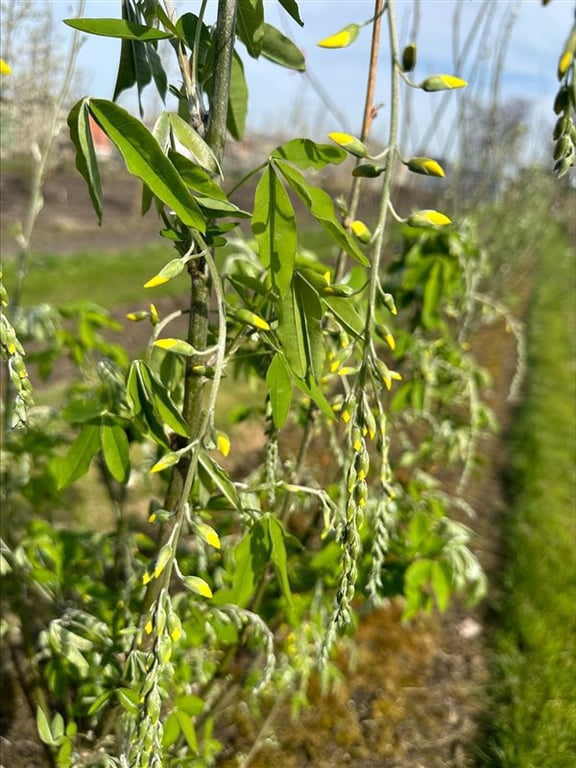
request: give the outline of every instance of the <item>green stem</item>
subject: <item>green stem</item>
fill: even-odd
[[[382,193],[378,220],[372,254],[368,293],[368,302],[365,325],[366,340],[370,340],[370,329],[373,320],[379,284],[379,276],[384,244],[384,238],[387,218],[390,206],[392,182],[398,147],[399,97],[399,81],[398,48],[395,4],[394,0],[387,1],[390,56],[391,80],[390,105],[390,122],[388,142],[388,158],[383,177]],[[367,362],[371,347],[367,342],[364,348],[364,357],[359,382],[360,388],[364,384],[367,368]]]
[[[219,0],[218,9],[218,17],[215,42],[214,80],[210,108],[209,125],[206,139],[219,161],[222,159],[226,137],[226,126],[229,98],[231,71],[234,49],[237,9],[237,0]]]
[[[364,144],[369,137],[375,110],[374,105],[374,98],[379,51],[379,45],[381,30],[381,21],[385,6],[384,0],[375,0],[375,14],[373,18],[373,23],[370,57],[362,126],[360,139]],[[348,214],[350,221],[355,219],[359,204],[362,181],[361,177],[353,177],[353,181],[348,204]],[[346,251],[340,250],[335,270],[334,282],[338,283],[342,280],[346,263]],[[357,159],[356,166],[362,161]]]
[[[197,232],[191,232],[191,237],[196,241],[198,250],[205,255],[191,260],[188,265],[191,282],[187,342],[201,352],[207,348],[211,287],[216,295],[218,318],[218,338],[213,378],[208,402],[204,408],[205,378],[197,375],[194,367],[203,361],[203,354],[186,359],[182,415],[188,427],[188,439],[178,448],[194,443],[193,451],[181,459],[172,472],[165,498],[165,508],[175,513],[162,530],[158,545],[158,551],[169,542],[174,542],[174,551],[185,522],[188,502],[196,473],[202,440],[211,427],[217,395],[223,372],[226,347],[226,320],[224,292],[214,258]],[[237,0],[219,0],[216,37],[215,78],[208,135],[207,140],[219,161],[223,157],[226,132],[226,117],[229,98],[231,66],[235,34]],[[144,599],[141,616],[145,616],[160,594],[169,584],[172,571],[173,557],[160,576],[149,583]]]

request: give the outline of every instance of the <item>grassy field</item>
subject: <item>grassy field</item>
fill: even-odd
[[[497,705],[493,712],[485,766],[508,768],[572,768],[576,763],[576,333],[576,269],[573,252],[559,236],[544,246],[528,321],[529,373],[526,395],[511,435],[510,448],[513,505],[506,526],[506,552],[502,603],[499,607],[499,627],[495,636],[495,681]]]
[[[140,303],[147,298],[142,288],[145,282],[158,272],[168,261],[176,256],[169,243],[161,241],[153,245],[112,252],[95,251],[82,252],[64,255],[50,254],[33,254],[30,259],[21,302],[27,307],[47,302],[57,305],[73,301],[88,300],[108,308],[122,307],[132,302]],[[185,290],[185,283],[175,280],[150,291],[149,298],[151,302],[159,297],[181,293]],[[10,296],[16,279],[16,266],[14,260],[7,258],[3,266],[5,284]]]

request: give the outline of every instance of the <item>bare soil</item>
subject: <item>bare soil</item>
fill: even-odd
[[[401,607],[396,602],[360,618],[355,655],[342,651],[340,663],[344,681],[325,699],[313,685],[310,691],[312,706],[292,722],[287,705],[281,701],[273,705],[267,721],[231,722],[224,734],[229,742],[220,764],[224,768],[241,765],[245,768],[332,768],[348,765],[358,768],[462,768],[475,765],[481,738],[482,721],[486,718],[486,694],[489,683],[489,665],[486,638],[486,611],[483,606],[470,610],[456,603],[446,614],[423,617],[405,625],[400,621]],[[139,185],[135,180],[111,169],[104,184],[105,212],[103,225],[98,227],[83,180],[73,171],[54,172],[48,180],[34,238],[34,249],[66,254],[69,250],[120,248],[147,243],[158,235],[155,218],[139,218]],[[474,344],[480,362],[489,369],[494,379],[490,400],[502,427],[501,434],[485,436],[482,445],[483,471],[472,479],[466,498],[477,511],[477,518],[466,521],[475,532],[474,547],[492,580],[491,590],[497,589],[500,520],[506,508],[502,475],[506,462],[503,436],[511,419],[512,407],[506,398],[515,367],[515,343],[503,324],[482,330]],[[2,759],[0,768],[43,768],[46,759],[23,690],[3,676],[0,713]],[[20,172],[5,171],[1,180],[2,220],[1,226],[3,254],[14,253],[18,246],[9,232],[15,221],[24,219],[29,185]],[[261,446],[261,435],[242,434],[244,457],[256,454]],[[249,761],[238,762],[239,753],[250,754]],[[2,668],[13,667],[10,660],[3,659]],[[250,752],[257,738],[258,748]]]

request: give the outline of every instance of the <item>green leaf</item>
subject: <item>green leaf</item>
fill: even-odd
[[[449,572],[446,564],[441,561],[434,561],[431,568],[431,581],[439,610],[443,612],[447,609],[449,602],[451,591],[451,581]]]
[[[316,382],[320,381],[323,372],[325,357],[325,350],[321,325],[322,315],[322,307],[317,293],[300,273],[296,273],[293,286],[300,309],[300,314],[304,328],[304,340],[306,348],[307,366],[307,372]]]
[[[336,146],[325,144],[319,144],[309,139],[303,138],[296,138],[278,147],[271,153],[271,157],[295,163],[298,167],[304,170],[311,168],[318,169],[324,168],[327,164],[340,164],[346,159],[347,155],[346,151]]]
[[[323,304],[327,307],[342,326],[346,330],[355,336],[362,336],[364,329],[364,321],[355,308],[350,298],[335,296],[327,296],[323,295],[322,300]]]
[[[88,423],[82,429],[78,437],[71,445],[65,457],[56,457],[52,463],[52,467],[59,491],[65,489],[87,472],[92,459],[100,449],[100,429],[98,425]]]
[[[104,407],[100,402],[93,400],[87,399],[69,402],[64,408],[61,413],[61,417],[65,420],[71,423],[80,423],[93,420],[97,418],[103,413]]]
[[[64,23],[73,28],[85,33],[114,38],[118,38],[143,41],[166,39],[172,37],[172,33],[162,31],[156,28],[143,25],[125,19],[103,18],[90,19],[82,18],[80,19],[65,19]]]
[[[424,286],[422,312],[422,323],[425,328],[430,329],[438,325],[439,319],[439,307],[442,297],[445,280],[444,275],[443,262],[441,258],[436,258],[428,274],[428,277]]]
[[[110,424],[102,423],[100,430],[101,447],[103,455],[104,461],[113,478],[124,485],[128,482],[130,471],[129,444],[125,430],[119,424]]]
[[[264,22],[264,35],[262,43],[261,52],[264,57],[284,67],[300,71],[306,71],[306,65],[304,57],[301,51],[293,42],[274,27]]]
[[[255,524],[248,535],[243,538],[235,549],[233,581],[234,602],[240,607],[246,607],[255,593],[256,585],[263,574],[270,557],[270,550],[269,527],[261,518]]]
[[[129,40],[123,39],[121,45],[121,51],[119,67],[113,97],[114,102],[121,92],[130,88],[136,83],[137,87],[140,115],[143,115],[141,96],[143,88],[150,82],[152,75],[147,56],[147,43],[139,40]],[[139,12],[128,2],[122,2],[122,19],[132,23],[139,23]]]
[[[264,34],[264,13],[263,0],[244,0],[238,4],[237,29],[238,36],[245,45],[250,56],[257,59],[261,53]]]
[[[190,716],[193,717],[200,715],[204,710],[206,705],[205,701],[200,697],[193,694],[187,694],[176,698],[176,707]]]
[[[177,710],[176,714],[183,734],[190,749],[194,752],[198,752],[198,747],[196,735],[192,719],[191,717],[181,710]]]
[[[237,208],[228,199],[226,194],[219,185],[209,174],[209,173],[198,165],[194,163],[188,158],[176,151],[169,149],[168,156],[182,178],[186,185],[193,189],[202,196],[208,198],[220,201],[227,204],[232,208]]]
[[[142,123],[116,104],[103,99],[88,99],[89,110],[118,149],[124,158],[128,171],[141,179],[156,197],[174,210],[184,224],[205,232],[206,224],[201,212],[178,173],[152,134]]]
[[[292,382],[289,370],[281,354],[277,353],[273,358],[268,368],[266,376],[266,381],[269,393],[273,417],[275,426],[280,430],[284,425],[288,415],[292,399]]]
[[[58,743],[60,743],[63,737],[65,732],[64,723],[64,719],[60,713],[56,713],[52,719],[51,726],[51,730],[55,740]]]
[[[188,426],[185,421],[180,412],[172,400],[168,391],[162,382],[150,368],[142,361],[137,360],[133,364],[133,368],[136,372],[142,385],[147,398],[152,404],[158,416],[159,420],[165,423],[171,430],[184,437],[188,436]]]
[[[42,708],[38,706],[36,716],[36,723],[39,737],[42,742],[50,746],[57,746],[57,744],[53,737],[47,717]]]
[[[299,12],[298,5],[295,0],[278,0],[282,6],[289,14],[301,27],[305,24],[300,17]]]
[[[291,370],[298,379],[305,379],[308,369],[308,361],[306,352],[305,327],[300,312],[300,306],[292,288],[278,304],[278,326],[277,333]]]
[[[283,185],[279,179],[273,167],[269,165],[264,172],[256,188],[252,221],[252,229],[258,245],[259,255],[262,264],[270,270],[272,283],[277,289],[281,297],[286,296],[291,283],[296,255],[297,243],[296,224],[294,212],[290,199]]]
[[[180,725],[178,720],[177,713],[173,711],[167,717],[163,725],[162,738],[162,746],[166,749],[173,745],[177,741],[180,734]]]
[[[196,159],[200,166],[215,175],[223,175],[218,161],[212,150],[209,146],[195,130],[178,115],[174,113],[169,113],[169,119],[172,130],[175,137]]]
[[[244,73],[244,68],[241,59],[235,51],[232,62],[231,75],[230,92],[227,115],[227,128],[233,138],[238,141],[242,140],[244,135],[246,118],[248,107],[248,89]]]
[[[89,716],[96,713],[103,706],[108,702],[112,695],[112,691],[107,691],[95,699],[90,706],[86,714]]]
[[[268,515],[267,517],[271,547],[271,559],[274,565],[282,593],[290,607],[293,607],[293,603],[287,571],[287,558],[285,542],[286,538],[286,534],[281,522],[275,517]]]
[[[328,420],[333,420],[335,417],[334,412],[321,389],[315,380],[310,378],[307,380],[296,378],[294,380],[295,385],[304,393],[311,398]]]
[[[68,124],[72,141],[76,149],[76,167],[87,183],[91,200],[99,222],[101,224],[103,211],[103,202],[100,177],[89,121],[89,114],[86,100],[80,100],[71,110],[68,117]]]
[[[337,219],[332,198],[322,189],[309,185],[301,173],[286,162],[278,160],[276,164],[287,181],[314,217],[328,233],[337,244],[351,256],[364,266],[368,266],[369,262],[350,235],[344,229]]]
[[[116,690],[115,693],[119,703],[125,711],[132,715],[137,715],[139,710],[139,696],[137,691],[122,687]]]
[[[148,61],[157,90],[163,102],[165,103],[168,86],[167,75],[162,60],[153,44],[149,44],[147,47]]]
[[[199,456],[199,472],[200,478],[204,486],[209,490],[216,488],[228,501],[231,505],[237,509],[241,508],[240,498],[235,485],[227,471],[222,468],[208,453],[202,451]]]
[[[229,201],[225,193],[217,183],[211,178],[207,172],[188,158],[173,150],[168,150],[168,156],[183,180],[187,186],[195,191],[195,200],[205,213],[209,211],[209,217],[230,216],[249,218],[251,214],[240,209],[233,203]]]

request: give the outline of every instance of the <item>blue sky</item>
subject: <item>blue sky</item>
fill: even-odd
[[[259,131],[284,131],[321,139],[331,130],[359,131],[364,100],[366,71],[371,29],[367,26],[350,48],[330,51],[316,46],[317,41],[352,22],[363,22],[372,15],[373,0],[300,0],[299,7],[305,26],[301,28],[291,20],[275,0],[265,4],[267,20],[293,39],[305,54],[312,80],[320,84],[336,114],[327,109],[306,76],[285,70],[264,60],[255,61],[243,55],[250,94],[249,129]],[[490,95],[488,85],[498,49],[497,42],[513,10],[516,15],[505,57],[501,87],[502,100],[521,98],[531,101],[531,142],[540,148],[546,141],[546,134],[555,119],[550,107],[557,88],[555,73],[558,56],[574,18],[574,0],[554,0],[545,8],[539,0],[492,0],[492,33],[482,45],[479,70],[480,80],[474,94],[485,102]],[[452,73],[470,79],[472,62],[467,62],[458,73],[454,69],[452,50],[453,20],[455,9],[460,6],[461,41],[466,38],[483,3],[477,0],[420,0],[420,20],[418,38],[419,61],[413,78],[418,81],[432,73]],[[82,48],[79,63],[84,73],[83,84],[88,95],[112,98],[119,51],[119,41],[89,36]],[[405,143],[416,144],[426,130],[442,95],[412,91],[413,129]],[[374,139],[385,138],[388,85],[386,74],[387,41],[383,36],[375,102],[385,104],[374,126]],[[449,146],[458,92],[452,92],[447,102],[447,110],[428,149],[433,152]],[[401,47],[409,41],[414,4],[413,0],[396,0]],[[86,4],[85,17],[116,17],[120,8],[117,0],[89,0]],[[175,0],[177,12],[197,11],[201,3]],[[58,11],[63,18],[70,14],[71,2],[58,1]],[[208,22],[214,18],[217,1],[209,0]],[[123,103],[133,105],[130,97],[123,97]]]

